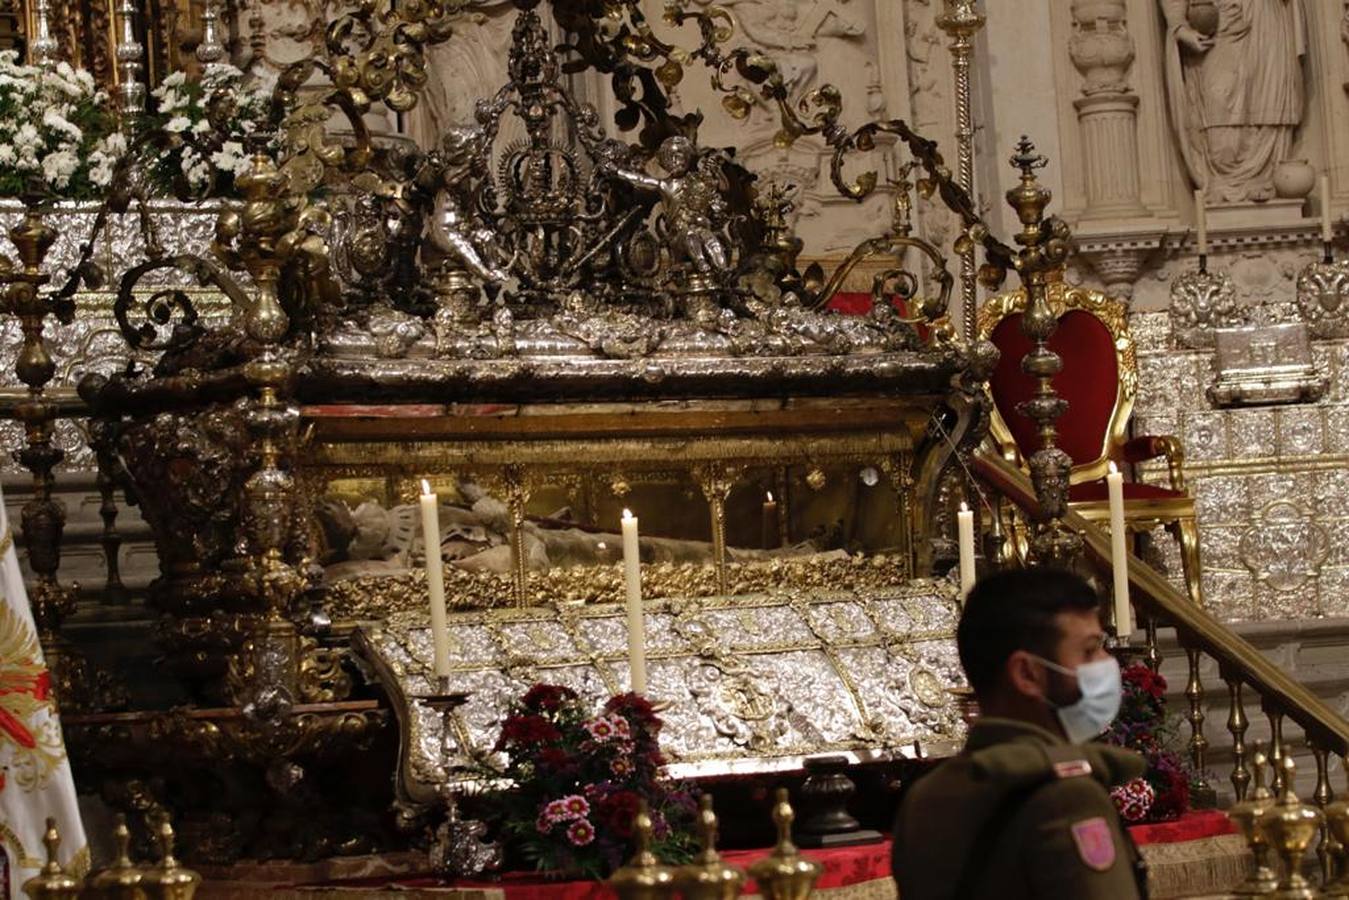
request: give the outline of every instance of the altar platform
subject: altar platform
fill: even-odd
[[[497,879],[443,884],[424,874],[425,856],[411,853],[332,860],[310,866],[288,863],[229,867],[230,882],[213,878],[226,872],[201,869],[206,880],[198,894],[204,900],[316,900],[333,897],[342,900],[411,900],[424,897],[439,900],[610,900],[613,895],[601,882],[553,880],[531,873],[512,873]],[[1193,812],[1174,822],[1132,827],[1131,832],[1150,865],[1149,887],[1152,898],[1188,898],[1225,894],[1245,876],[1250,853],[1224,813],[1208,810]],[[896,900],[897,890],[890,873],[891,844],[888,838],[880,843],[823,850],[803,850],[804,854],[822,864],[823,872],[812,897],[816,900]],[[728,850],[722,854],[728,863],[745,869],[770,849]],[[747,882],[742,896],[759,897],[753,880]]]

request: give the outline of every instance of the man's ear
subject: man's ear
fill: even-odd
[[[1024,650],[1017,650],[1010,655],[1005,665],[1009,683],[1016,694],[1029,698],[1042,701],[1046,699],[1048,674],[1044,665],[1037,660],[1035,656]]]

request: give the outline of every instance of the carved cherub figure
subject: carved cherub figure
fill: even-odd
[[[704,275],[723,273],[729,269],[730,261],[725,241],[718,232],[725,218],[726,206],[719,189],[721,180],[715,161],[699,154],[693,142],[681,135],[667,138],[658,150],[657,160],[667,174],[663,179],[619,166],[606,158],[599,162],[602,171],[641,189],[659,193],[675,253],[688,259],[696,271]]]
[[[439,250],[457,261],[482,282],[499,285],[510,278],[505,267],[492,263],[484,249],[492,246],[493,236],[490,230],[476,226],[470,214],[474,181],[474,152],[479,133],[476,129],[461,127],[452,129],[445,134],[435,162],[441,167],[434,208],[429,229],[432,244]]]

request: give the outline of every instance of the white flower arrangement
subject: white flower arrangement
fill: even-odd
[[[92,199],[111,183],[113,166],[127,146],[116,128],[106,93],[98,90],[91,73],[62,62],[49,70],[21,64],[15,51],[0,51],[0,196],[25,196],[35,194],[64,199]]]
[[[248,169],[250,159],[244,150],[244,137],[267,126],[269,95],[248,85],[245,73],[228,64],[207,65],[199,80],[190,80],[182,71],[170,73],[152,93],[156,108],[149,125],[160,128],[166,137],[165,144],[152,150],[151,169],[157,189],[185,198],[229,195],[233,193],[233,178]]]

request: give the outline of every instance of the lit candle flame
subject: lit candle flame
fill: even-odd
[[[427,479],[421,479],[422,492],[423,496],[431,496],[432,492],[431,488]]]
[[[1114,461],[1110,461],[1108,464],[1108,469],[1110,474],[1118,474],[1118,467]]]
[[[767,502],[772,503],[774,502],[774,498],[772,493],[770,491],[766,492]]]
[[[969,512],[969,508],[966,502],[962,501],[960,504],[960,512]]]
[[[629,520],[634,518],[632,512],[628,509],[625,508],[623,511],[623,520]]]

